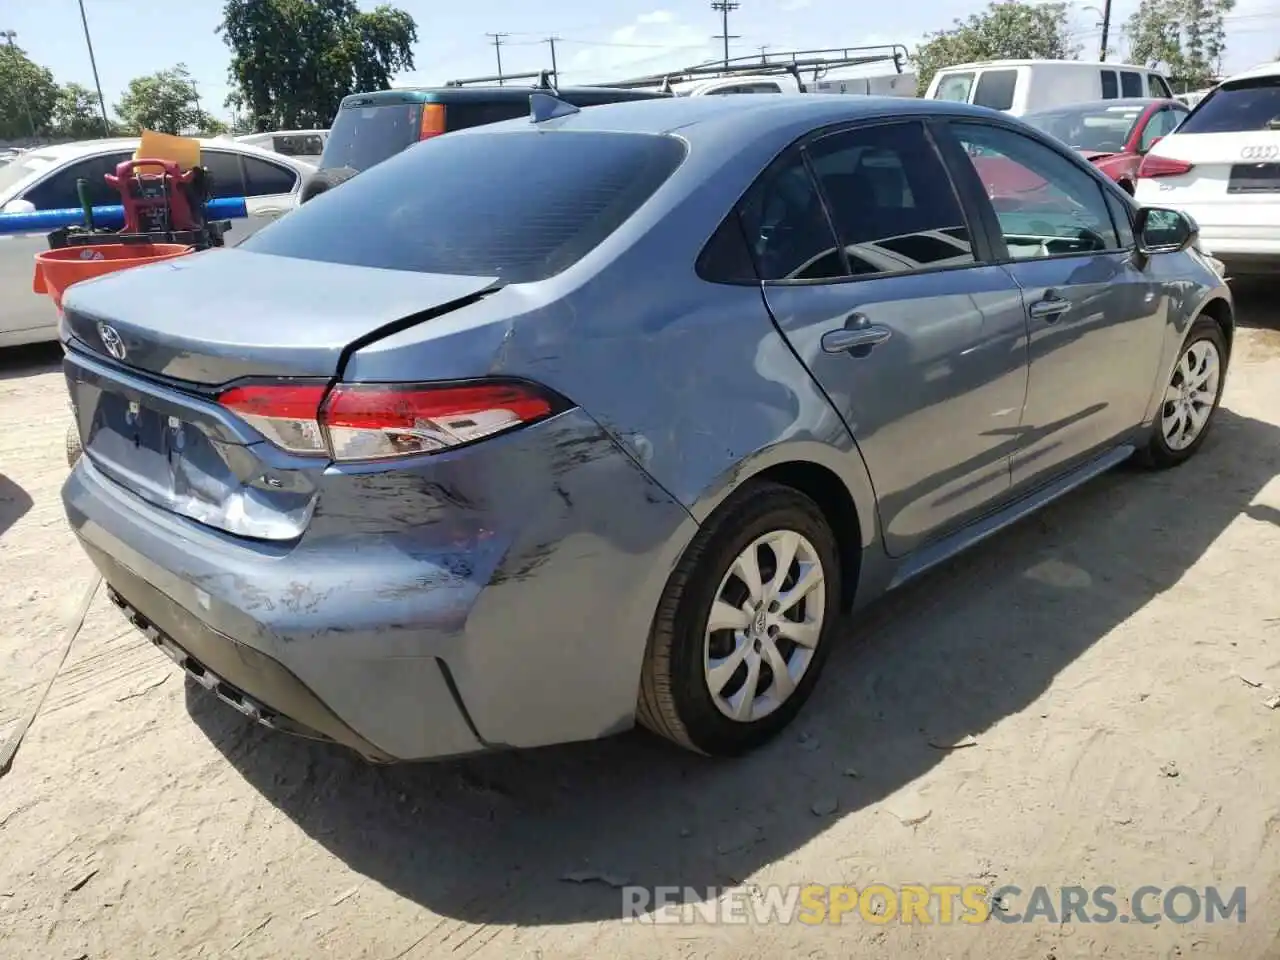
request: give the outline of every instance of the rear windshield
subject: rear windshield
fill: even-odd
[[[420,129],[421,104],[395,104],[379,106],[359,106],[340,109],[330,130],[319,164],[321,169],[350,168],[361,172],[400,152],[417,141]]]
[[[313,200],[247,238],[239,248],[261,253],[325,262],[421,272],[498,277],[508,283],[537,281],[566,269],[600,243],[644,203],[678,166],[685,154],[683,143],[672,137],[641,134],[560,131],[556,133],[520,132],[449,135],[425,141]]]
[[[1247,80],[1221,86],[1209,93],[1178,128],[1177,133],[1212,133],[1280,131],[1280,76]]]

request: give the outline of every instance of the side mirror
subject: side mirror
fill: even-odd
[[[33,203],[24,199],[14,199],[5,204],[3,208],[0,208],[0,213],[5,214],[27,214],[36,212],[36,208]]]
[[[1164,253],[1182,252],[1194,245],[1199,237],[1199,228],[1194,219],[1184,212],[1165,208],[1143,207],[1138,210],[1135,226],[1138,251],[1145,255]]]

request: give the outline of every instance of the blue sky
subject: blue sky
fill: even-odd
[[[400,0],[395,4],[413,14],[419,27],[415,72],[397,77],[397,83],[435,84],[451,78],[495,73],[494,49],[485,33],[508,32],[502,51],[505,72],[537,69],[549,65],[549,49],[542,39],[556,34],[558,63],[566,82],[619,78],[688,64],[720,54],[720,21],[707,0],[558,0],[552,3],[532,3],[527,0],[478,0],[474,2]],[[225,116],[227,51],[214,30],[220,20],[220,0],[190,0],[175,7],[156,0],[84,0],[107,105],[115,103],[130,78],[185,62],[197,80],[205,109]],[[750,54],[765,44],[775,50],[900,42],[912,48],[924,32],[942,28],[986,4],[983,0],[906,0],[881,6],[840,0],[741,0],[740,9],[731,14],[731,54]],[[13,0],[0,6],[0,28],[17,31],[17,43],[60,80],[93,84],[76,0]],[[1228,20],[1228,73],[1274,58],[1280,50],[1280,0],[1240,0]],[[1073,31],[1091,57],[1098,45],[1099,0],[1071,4]],[[1120,26],[1137,5],[1137,0],[1113,0],[1113,20]]]

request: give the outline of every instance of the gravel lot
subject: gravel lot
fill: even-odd
[[[1264,291],[1239,291],[1244,324],[1216,431],[1195,461],[1162,476],[1121,469],[887,600],[851,627],[795,733],[739,763],[702,762],[638,733],[606,742],[447,764],[374,770],[337,750],[260,731],[185,681],[99,594],[42,714],[0,788],[0,954],[46,958],[136,958],[707,957],[1073,958],[1280,957],[1280,713],[1263,702],[1280,692],[1280,612],[1274,580],[1280,542],[1280,310]],[[580,870],[652,886],[733,887],[799,883],[1113,884],[1123,894],[1142,885],[1247,887],[1247,922],[1037,923],[938,927],[851,920],[839,926],[637,926],[620,923],[621,895],[606,883],[564,881]],[[59,504],[66,408],[55,352],[26,350],[0,359],[0,731],[22,714],[61,654],[61,628],[92,572],[67,528]],[[954,751],[930,747],[968,736],[977,743]]]

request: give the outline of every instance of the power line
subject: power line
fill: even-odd
[[[713,0],[710,7],[715,11],[720,12],[722,16],[722,33],[713,37],[723,40],[724,66],[728,69],[729,59],[729,39],[738,39],[738,35],[731,35],[728,31],[728,18],[730,12],[739,8],[740,3],[729,0]]]
[[[486,33],[485,35],[491,39],[495,49],[497,64],[498,81],[500,86],[504,85],[501,52],[501,46],[505,38],[510,35],[507,33]]]

